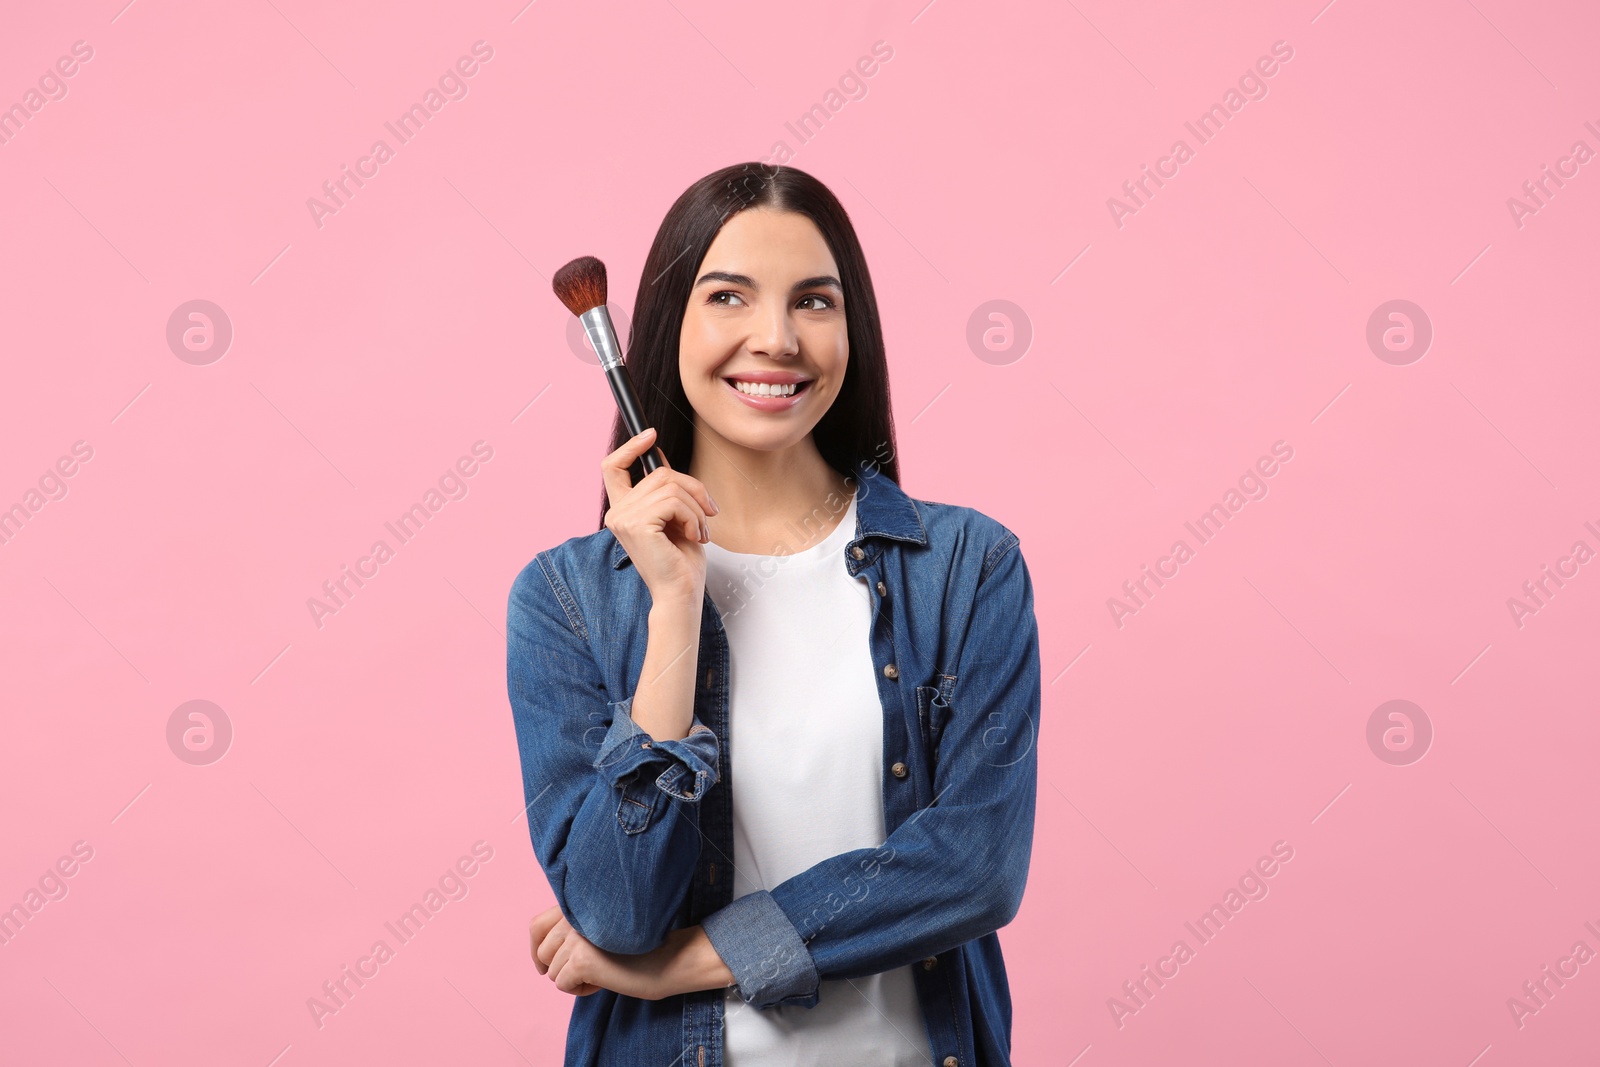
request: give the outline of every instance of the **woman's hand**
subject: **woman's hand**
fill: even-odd
[[[559,907],[554,907],[534,918],[531,929],[534,959],[541,973],[547,975],[561,991],[583,996],[604,989],[645,1000],[658,1000],[681,990],[668,988],[666,971],[671,960],[672,939],[649,953],[629,956],[598,949],[575,931],[561,914]]]
[[[649,428],[603,459],[601,467],[610,506],[603,521],[623,546],[657,603],[674,598],[698,605],[703,597],[706,567],[703,544],[710,540],[705,518],[718,510],[702,482],[670,467],[662,453],[662,466],[632,485],[628,467],[655,443],[655,429]]]
[[[732,983],[732,976],[698,925],[671,931],[661,946],[641,955],[623,955],[598,949],[576,932],[564,918],[559,907],[551,907],[534,918],[530,930],[533,957],[541,974],[547,974],[559,990],[581,996],[605,989],[640,999],[657,1000],[680,993],[724,987]]]
[[[563,916],[559,907],[553,907],[541,913],[532,920],[530,931],[532,955],[540,974],[549,973],[556,954],[570,941],[582,942],[583,949],[591,953],[601,952],[574,931]],[[569,984],[563,987],[558,980],[562,968],[549,975],[561,990],[581,996],[595,992],[604,987],[593,983],[574,983],[570,981],[583,971],[584,960],[580,952],[579,966],[568,974]],[[566,959],[571,959],[570,946]]]

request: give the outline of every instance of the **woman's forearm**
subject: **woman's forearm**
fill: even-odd
[[[703,601],[673,601],[654,602],[648,614],[648,645],[630,709],[634,723],[656,740],[681,740],[687,736],[692,721]]]
[[[668,955],[663,971],[663,988],[660,992],[662,996],[725,988],[734,983],[734,975],[717,953],[700,924],[673,931],[663,949]]]

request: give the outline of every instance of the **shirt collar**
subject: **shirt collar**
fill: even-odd
[[[875,536],[922,545],[927,545],[927,535],[918,510],[912,500],[898,485],[879,469],[875,461],[869,459],[857,462],[853,479],[856,495],[857,533],[848,546],[853,548],[866,538]],[[630,561],[622,544],[612,534],[614,543],[611,555],[611,566],[615,569]]]

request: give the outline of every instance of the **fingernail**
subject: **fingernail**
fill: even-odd
[[[703,544],[710,541],[709,531],[707,525],[704,520],[700,520],[701,538]]]
[[[720,508],[717,504],[713,497],[712,498],[708,492],[707,496],[708,502],[710,506],[712,515],[720,512]]]

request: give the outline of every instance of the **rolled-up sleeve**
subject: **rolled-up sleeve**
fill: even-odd
[[[613,718],[593,763],[604,779],[621,791],[618,817],[626,833],[645,831],[660,803],[660,794],[690,803],[701,799],[708,788],[719,780],[718,765],[720,745],[715,733],[695,717],[684,739],[656,740],[631,719],[632,697],[608,703]]]
[[[550,552],[546,551],[523,569],[510,589],[507,619],[507,681],[522,769],[526,814],[533,848],[566,919],[580,935],[599,948],[631,955],[656,948],[679,920],[701,847],[698,802],[718,780],[719,742],[714,732],[696,719],[682,740],[655,740],[631,718],[632,697],[611,700],[589,643],[588,628]]]
[[[705,918],[701,925],[708,939],[733,974],[742,999],[761,1008],[783,1003],[814,1007],[820,976],[807,946],[796,927],[768,891],[760,890],[739,897]]]
[[[741,997],[755,1007],[817,1005],[820,981],[881,973],[951,949],[1007,925],[1019,907],[1030,863],[1036,796],[1036,747],[1041,699],[1039,651],[1031,581],[1015,535],[1006,530],[985,554],[956,669],[957,681],[934,772],[933,802],[915,812],[877,848],[856,849],[824,860],[771,888],[741,896],[701,921],[707,937],[735,977]]]

